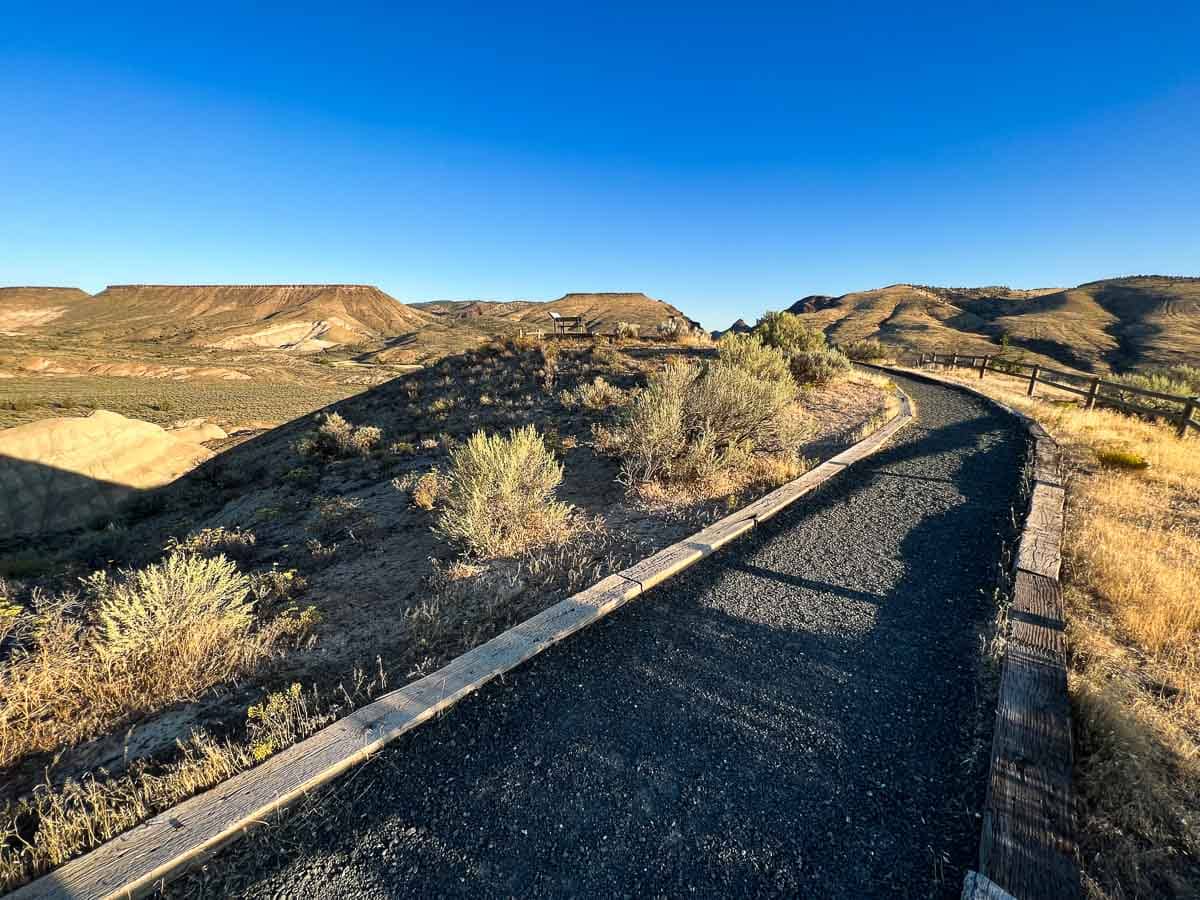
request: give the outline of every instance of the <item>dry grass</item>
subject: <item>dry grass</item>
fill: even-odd
[[[1075,716],[1076,783],[1081,803],[1081,856],[1089,892],[1095,898],[1190,897],[1200,896],[1200,441],[1176,438],[1173,429],[1108,410],[1087,411],[1046,398],[1031,400],[1009,386],[1019,383],[1001,378],[970,382],[1040,420],[1061,443],[1071,464],[1064,575],[1071,653],[1069,679]],[[1145,463],[1144,468],[1096,464],[1114,450]]]
[[[56,416],[85,416],[97,409],[111,410],[126,416],[168,426],[177,420],[201,417],[223,424],[242,423],[250,417],[256,420],[284,422],[363,391],[362,385],[268,383],[256,381],[180,381],[127,377],[64,377],[36,375],[0,379],[0,429]]]
[[[252,611],[252,581],[223,556],[207,558],[174,551],[162,561],[114,579],[100,572],[85,581],[85,593],[39,598],[34,608],[6,618],[6,628],[15,645],[0,669],[0,770],[35,752],[56,750],[112,731],[134,717],[161,709],[174,702],[194,699],[208,689],[254,669],[286,635],[296,636],[301,622],[288,614],[260,627]]]
[[[328,699],[293,682],[286,690],[272,692],[248,709],[242,737],[219,740],[201,729],[178,743],[176,759],[162,766],[139,758],[127,772],[115,777],[101,771],[61,786],[43,784],[31,796],[0,809],[0,891],[7,891],[136,825],[152,815],[236,775],[310,735],[386,688],[386,677],[381,667],[376,677],[369,678],[361,671],[354,671],[351,680]]]

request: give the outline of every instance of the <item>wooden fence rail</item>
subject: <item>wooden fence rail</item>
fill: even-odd
[[[1194,420],[1194,414],[1200,407],[1200,396],[1173,395],[1106,380],[1098,376],[1087,376],[1055,369],[1040,365],[1004,360],[988,355],[921,353],[918,360],[918,366],[939,365],[960,368],[977,369],[982,379],[988,371],[1023,379],[1027,382],[1027,395],[1034,396],[1038,383],[1083,397],[1084,409],[1091,409],[1098,405],[1113,407],[1139,415],[1162,418],[1175,423],[1178,436],[1185,437],[1191,427],[1200,431],[1200,421]],[[1178,405],[1174,410],[1131,402],[1129,395],[1151,398]]]

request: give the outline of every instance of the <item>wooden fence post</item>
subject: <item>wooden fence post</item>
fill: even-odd
[[[1034,396],[1035,387],[1040,369],[1040,365],[1035,364],[1032,370],[1027,391],[1028,396]]]
[[[1094,408],[1101,379],[1097,376],[1092,379],[1088,392],[1085,405],[1085,410],[1090,410]]]
[[[980,379],[982,380],[985,376],[991,358],[990,355],[985,355],[982,360],[982,363],[980,367]]]
[[[1200,397],[1193,396],[1187,399],[1179,420],[1178,433],[1180,438],[1186,437],[1191,423],[1191,419],[1193,411],[1200,402]]]

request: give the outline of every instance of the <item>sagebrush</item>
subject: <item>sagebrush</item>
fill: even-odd
[[[546,446],[542,437],[532,425],[510,431],[507,436],[477,432],[463,445],[452,452],[437,527],[439,532],[462,545],[473,555],[483,558],[516,554],[559,540],[569,531],[571,507],[554,499],[555,490],[562,481],[563,469]]]

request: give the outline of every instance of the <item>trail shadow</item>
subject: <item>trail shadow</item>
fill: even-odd
[[[867,897],[958,896],[963,870],[973,865],[984,784],[976,725],[980,629],[993,613],[990,597],[1010,502],[1017,496],[1023,442],[1012,421],[966,400],[960,420],[912,426],[883,452],[843,474],[758,530],[460,704],[452,713],[406,736],[365,768],[311,797],[301,813],[221,859],[266,878],[262,891],[298,883],[336,863],[349,893],[370,888],[391,895],[683,895]]]

